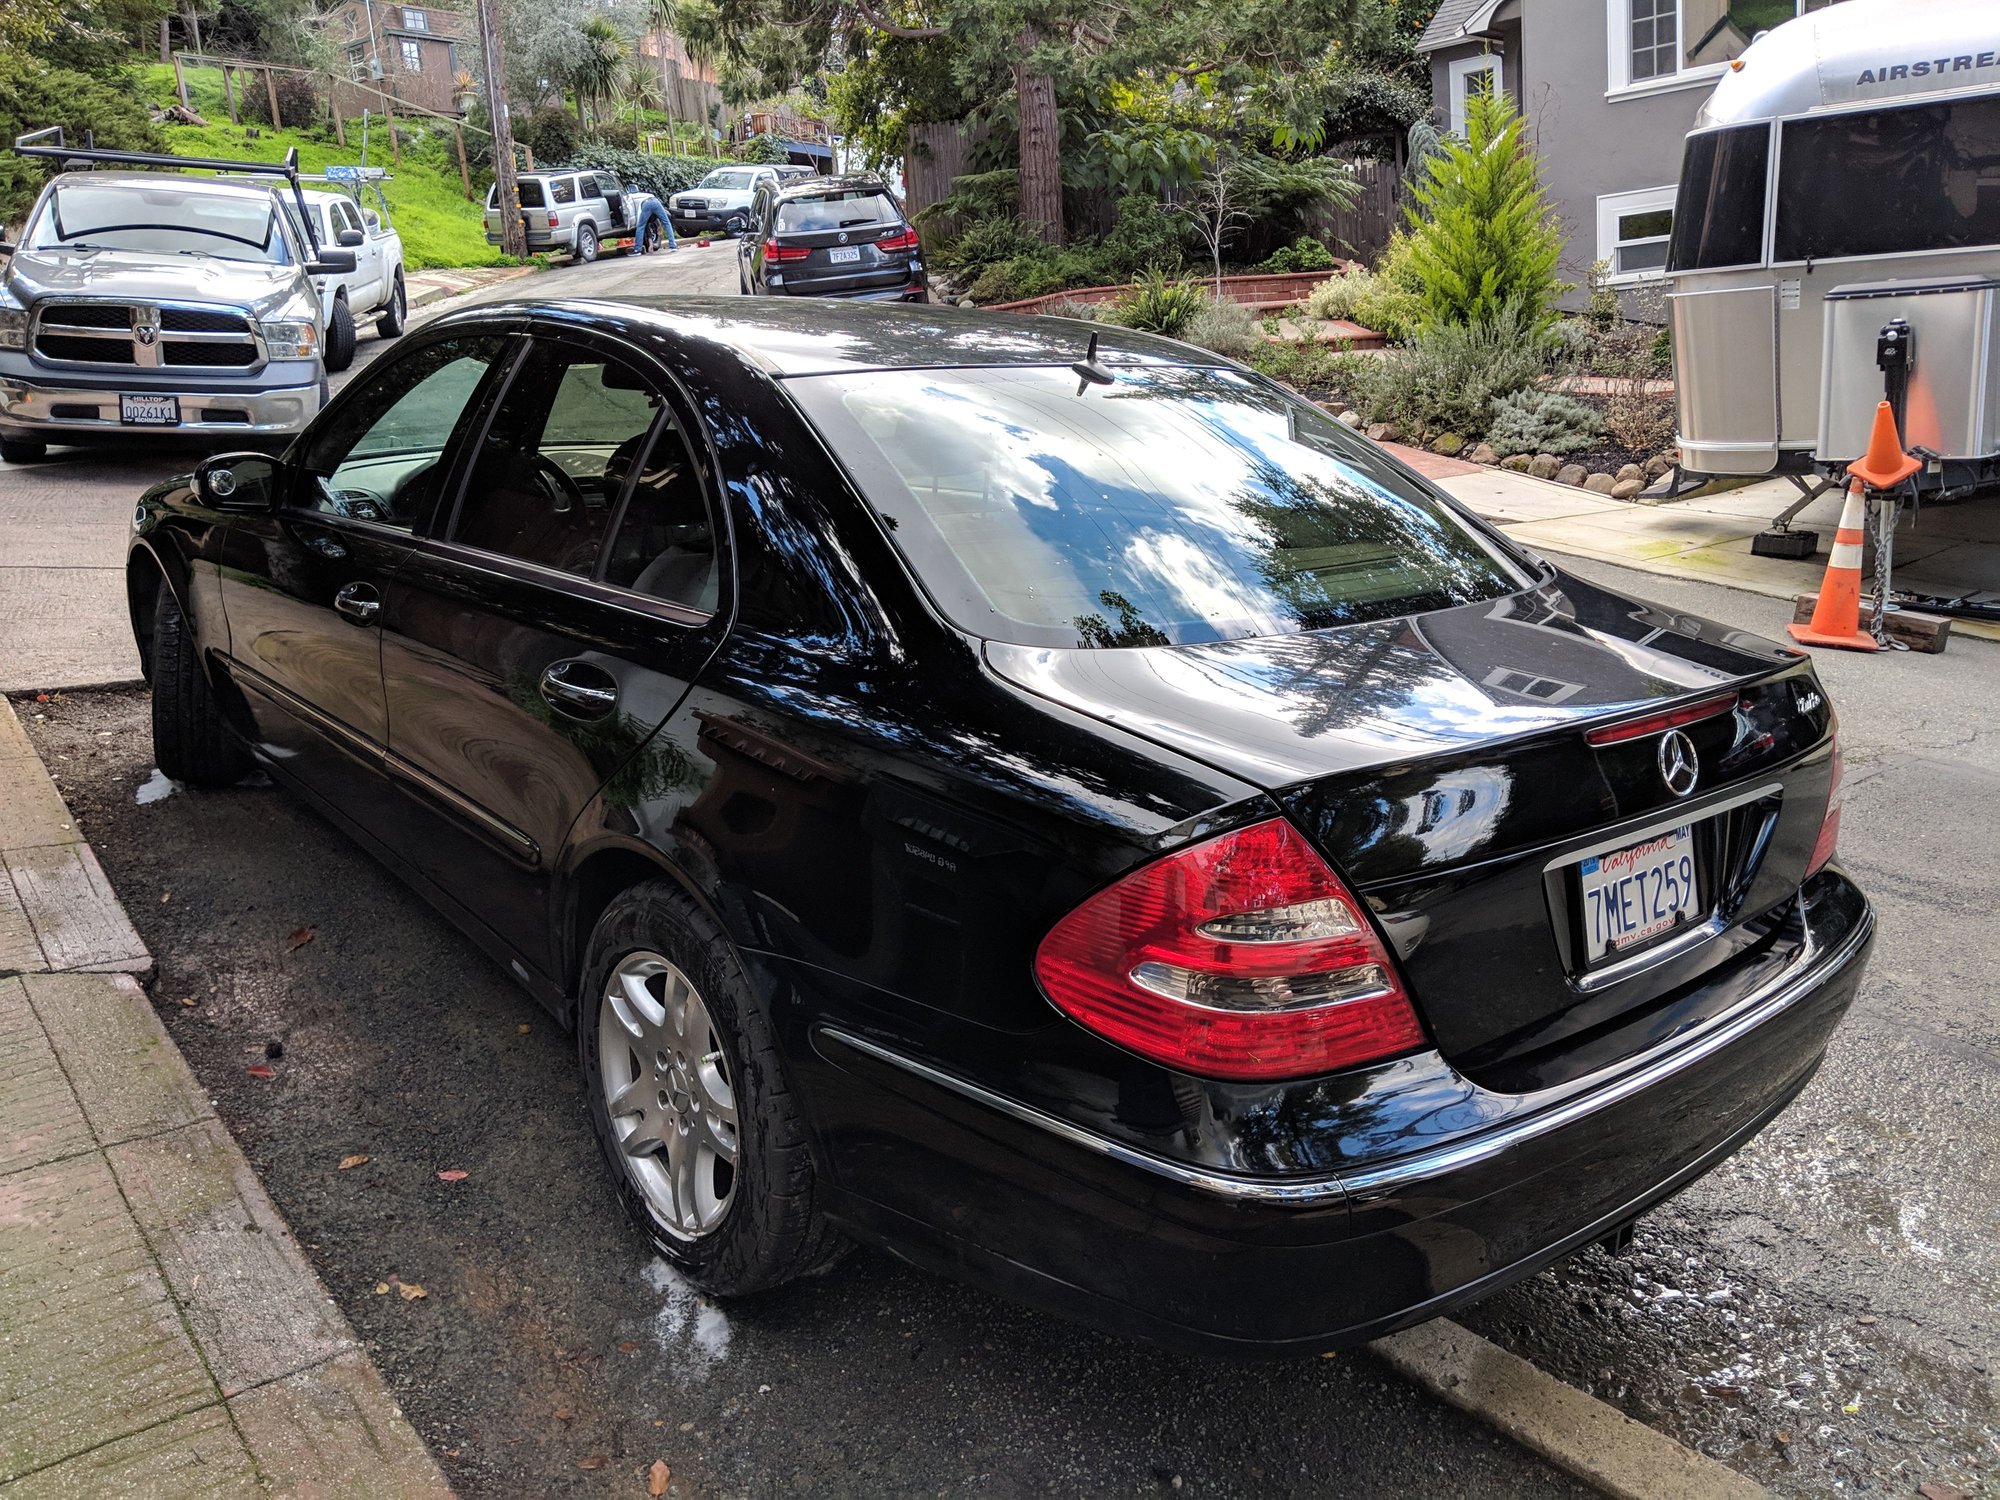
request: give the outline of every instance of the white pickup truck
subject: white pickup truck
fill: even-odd
[[[402,240],[389,219],[387,204],[379,184],[387,175],[379,168],[346,169],[351,175],[328,174],[302,180],[327,182],[342,190],[306,191],[304,200],[320,243],[353,249],[356,265],[352,272],[313,278],[326,314],[324,358],[329,371],[348,369],[355,355],[358,322],[372,316],[381,339],[395,338],[404,331],[408,308]]]

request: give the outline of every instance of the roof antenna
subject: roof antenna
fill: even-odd
[[[1071,364],[1071,370],[1079,376],[1078,396],[1082,396],[1090,384],[1108,385],[1114,383],[1114,377],[1097,364],[1099,333],[1094,328],[1090,334],[1084,361]]]

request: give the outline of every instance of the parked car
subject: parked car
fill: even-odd
[[[761,186],[811,177],[814,169],[798,165],[728,165],[709,172],[695,187],[669,195],[668,208],[677,234],[719,233],[732,236],[744,233],[750,221],[750,209],[755,193]]]
[[[516,180],[529,251],[567,253],[578,263],[594,262],[604,247],[632,247],[645,202],[654,196],[642,189],[629,188],[610,172],[576,170],[525,174]],[[484,217],[486,241],[492,246],[502,244],[496,185],[489,188]],[[650,229],[648,249],[657,248],[662,238],[657,227]]]
[[[13,463],[38,461],[49,444],[104,444],[174,435],[232,442],[283,440],[303,427],[326,400],[325,313],[314,280],[352,274],[357,259],[353,245],[314,241],[296,195],[296,156],[285,165],[241,163],[67,147],[59,130],[22,137],[16,150],[69,163],[174,165],[176,172],[68,171],[49,181],[28,216],[20,242],[0,250],[0,459]],[[184,171],[203,168],[247,175],[248,180],[194,177]]]
[[[759,186],[754,195],[749,229],[738,243],[739,285],[745,294],[834,297],[921,302],[930,300],[920,236],[891,192],[878,176],[819,177]]]
[[[392,340],[403,332],[408,314],[403,249],[399,235],[387,217],[386,204],[370,208],[341,191],[312,191],[303,196],[322,244],[351,244],[357,261],[354,271],[315,278],[315,286],[326,314],[326,362],[329,370],[342,371],[351,365],[355,352],[358,320],[373,315],[379,337]]]
[[[1223,1351],[1320,1351],[1440,1314],[1621,1229],[1743,1146],[1807,1084],[1855,991],[1874,933],[1869,903],[1839,866],[1836,721],[1809,659],[1793,649],[1600,588],[1540,561],[1307,401],[1209,353],[1129,331],[946,309],[670,297],[477,306],[433,321],[354,380],[283,458],[223,455],[141,498],[127,576],[161,770],[183,783],[225,785],[259,766],[349,829],[573,1029],[595,1127],[628,1209],[674,1265],[712,1295],[749,1294],[830,1263],[847,1236],[1114,1330]]]

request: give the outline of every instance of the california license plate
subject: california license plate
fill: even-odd
[[[1633,845],[1586,858],[1579,866],[1588,962],[1595,963],[1609,953],[1629,949],[1672,930],[1697,916],[1699,908],[1691,824]]]
[[[834,247],[829,250],[829,262],[835,264],[858,263],[860,256],[859,247]]]
[[[123,423],[139,425],[177,425],[180,421],[177,396],[168,395],[121,395],[120,416]]]

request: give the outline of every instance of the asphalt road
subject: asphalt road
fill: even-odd
[[[53,449],[48,460],[30,465],[0,464],[0,642],[0,692],[138,679],[138,666],[124,620],[123,587],[124,547],[134,500],[153,482],[189,470],[202,448],[166,444],[118,449]],[[686,243],[675,253],[650,256],[612,255],[590,266],[559,266],[545,272],[511,279],[412,313],[412,328],[450,309],[482,301],[550,295],[735,293],[738,284],[733,241],[700,249]],[[367,324],[359,339],[355,363],[331,382],[336,391],[390,347]]]

